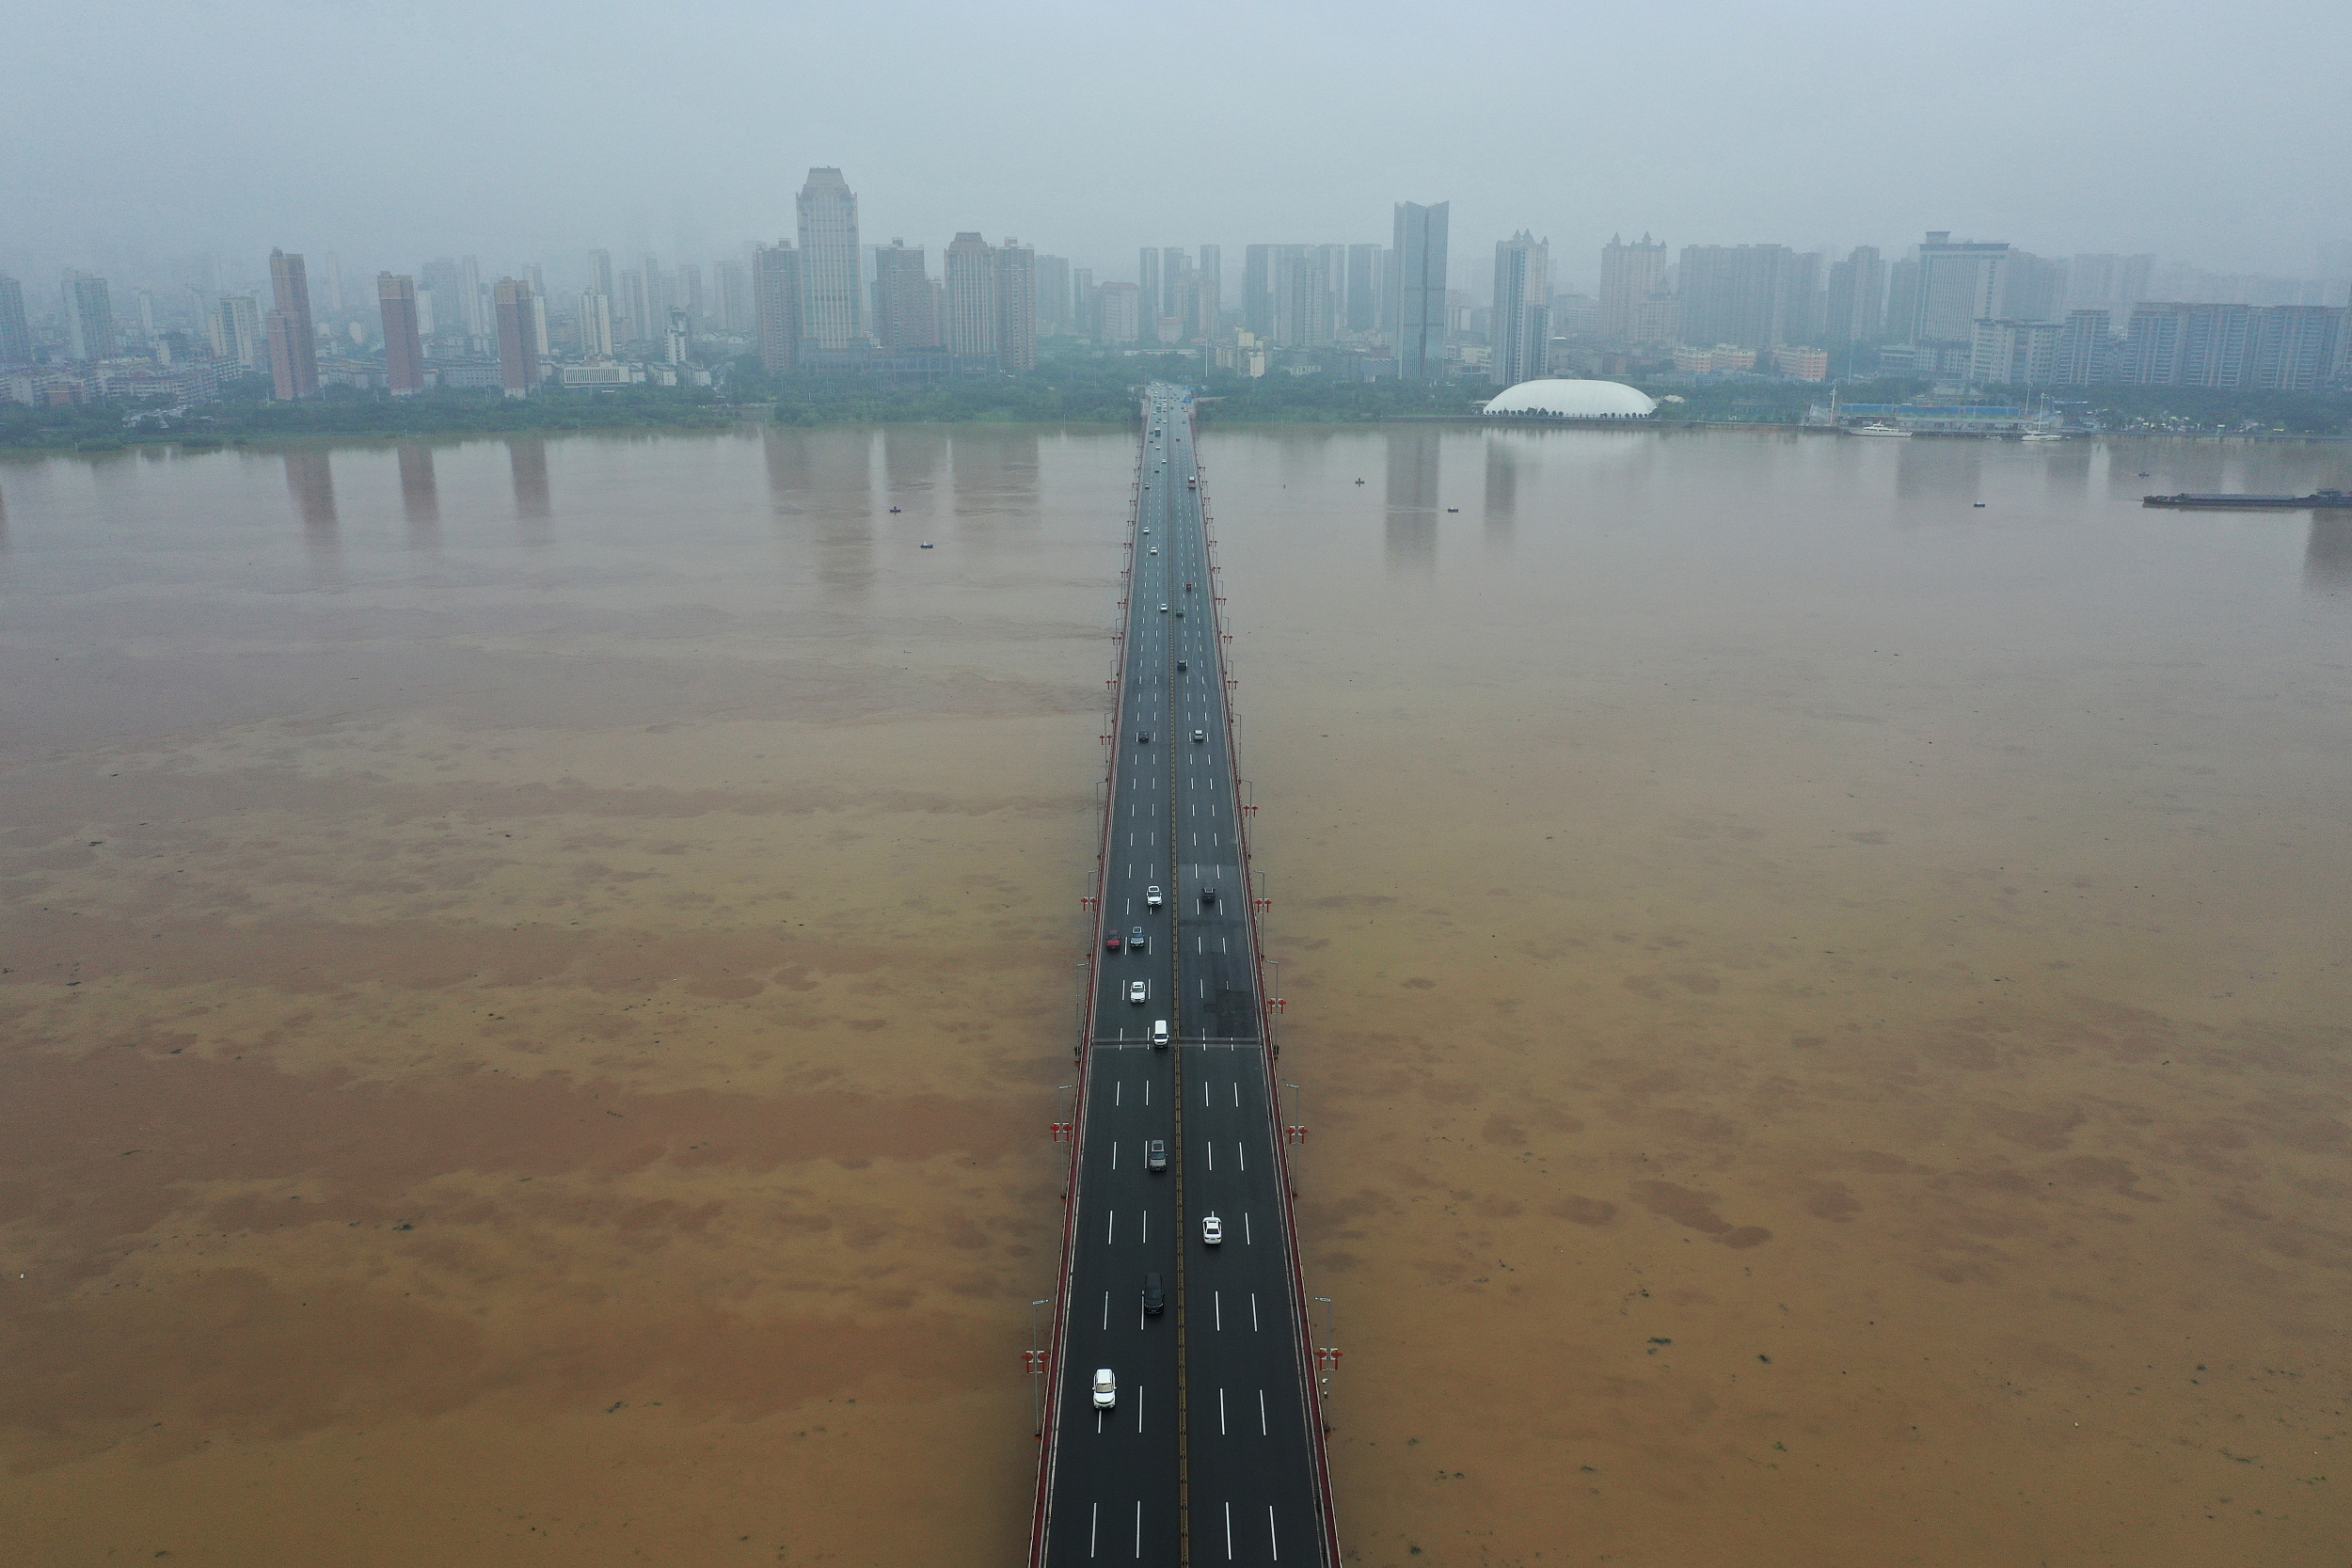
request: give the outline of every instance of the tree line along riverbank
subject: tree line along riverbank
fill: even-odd
[[[435,389],[406,397],[338,387],[299,404],[271,401],[264,383],[250,380],[223,400],[166,411],[118,403],[36,408],[0,404],[0,450],[102,451],[146,444],[241,445],[301,438],[382,438],[608,432],[711,431],[752,420],[787,425],[859,422],[990,422],[1132,425],[1140,386],[1151,378],[1189,379],[1201,389],[1205,418],[1227,423],[1343,423],[1475,417],[1492,388],[1464,383],[1350,382],[1279,373],[1251,380],[1216,372],[1202,379],[1197,359],[1172,355],[1063,359],[1025,374],[960,380],[930,388],[898,387],[855,374],[766,375],[748,358],[729,367],[724,389],[644,386],[596,391],[549,390],[513,400],[491,388]],[[1974,395],[1989,404],[2048,397],[2075,420],[2131,434],[2352,436],[2352,391],[2292,393],[2136,387],[2065,388],[2068,398],[2025,388],[1991,388]],[[1643,386],[1651,395],[1677,397],[1658,411],[1659,423],[1793,425],[1827,395],[1821,385],[1761,381]],[[1921,381],[1882,381],[1840,387],[1848,403],[1899,403],[1928,390]]]

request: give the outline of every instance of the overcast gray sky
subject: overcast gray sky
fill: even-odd
[[[791,197],[811,164],[839,164],[862,198],[864,237],[941,245],[960,229],[1012,236],[1128,277],[1140,244],[1386,241],[1393,200],[1452,200],[1454,275],[1469,286],[1490,265],[1491,241],[1523,225],[1553,241],[1556,273],[1589,283],[1612,230],[1683,243],[1902,245],[1931,227],[2048,253],[2150,250],[2222,270],[2312,277],[2320,243],[2352,239],[2352,6],[2339,0],[1738,4],[1314,3],[1135,5],[1038,3],[635,4],[82,0],[12,6],[0,28],[0,267],[34,277],[214,249],[233,273],[271,246],[342,254],[348,271],[472,251],[492,275],[537,259],[567,277],[584,247],[715,252],[793,230]]]

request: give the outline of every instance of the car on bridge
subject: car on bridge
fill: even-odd
[[[1222,1221],[1214,1212],[1204,1217],[1202,1224],[1202,1238],[1205,1245],[1214,1247],[1220,1245],[1224,1237]]]
[[[1147,1315],[1159,1315],[1164,1311],[1166,1301],[1161,1274],[1155,1272],[1147,1274],[1142,1292],[1142,1308]]]
[[[1149,909],[1157,909],[1162,907],[1163,899],[1161,889],[1156,885],[1147,885],[1145,900]],[[1198,731],[1195,737],[1198,738]]]
[[[1188,661],[1181,658],[1176,663],[1176,670],[1181,673],[1184,672],[1188,670]]]
[[[1154,1172],[1166,1170],[1167,1164],[1167,1153],[1165,1140],[1148,1140],[1146,1147],[1147,1170]]]
[[[1139,953],[1148,951],[1148,942],[1144,928],[1139,925],[1131,929],[1127,940],[1129,951]]]
[[[1115,1408],[1117,1403],[1117,1386],[1114,1370],[1105,1367],[1095,1370],[1092,1381],[1092,1402],[1095,1408],[1102,1410]]]
[[[1122,950],[1122,939],[1116,931],[1106,933],[1104,940],[1104,948],[1106,952],[1116,953]]]
[[[1160,612],[1168,612],[1169,609],[1169,605],[1166,602],[1162,602],[1158,608]]]
[[[1128,990],[1128,1001],[1133,1004],[1142,1004],[1148,1002],[1149,998],[1148,981],[1138,979],[1130,982]]]
[[[1205,731],[1201,729],[1196,729],[1193,733],[1193,741],[1197,744],[1205,743]]]

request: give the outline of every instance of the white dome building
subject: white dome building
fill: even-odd
[[[1659,405],[1656,401],[1629,386],[1609,381],[1546,378],[1518,383],[1485,404],[1485,415],[1571,420],[1624,420],[1648,419]]]

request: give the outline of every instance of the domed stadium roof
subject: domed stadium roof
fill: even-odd
[[[1583,420],[1647,418],[1659,406],[1655,400],[1630,387],[1616,382],[1546,378],[1523,382],[1506,389],[1485,405],[1486,415],[1518,415]]]

